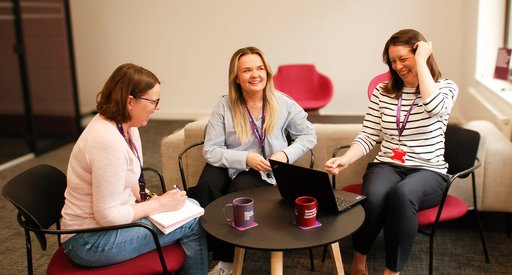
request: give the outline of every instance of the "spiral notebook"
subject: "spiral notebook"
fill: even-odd
[[[200,206],[195,204],[188,200],[187,200],[185,204],[181,209],[174,211],[163,212],[149,216],[148,219],[160,229],[163,233],[167,234],[191,220],[204,214],[204,209]]]

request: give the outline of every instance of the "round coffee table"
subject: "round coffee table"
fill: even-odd
[[[344,274],[341,256],[338,241],[351,234],[361,226],[365,216],[363,208],[358,205],[347,211],[337,215],[324,215],[320,212],[316,219],[323,225],[318,227],[305,230],[301,229],[294,224],[294,204],[282,199],[276,187],[260,187],[231,193],[219,198],[208,205],[205,209],[205,213],[200,220],[205,230],[213,236],[221,240],[235,245],[235,255],[233,269],[233,274],[241,274],[245,249],[254,249],[271,251],[271,274],[282,274],[283,250],[307,249],[321,246],[329,245],[338,274]],[[225,205],[232,202],[234,198],[247,196],[254,198],[254,216],[258,226],[242,231],[232,228],[225,219],[222,210]]]

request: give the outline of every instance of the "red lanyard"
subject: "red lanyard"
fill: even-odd
[[[131,142],[131,138],[132,137],[128,138],[125,136],[122,124],[118,123],[117,127],[119,131],[128,144],[128,145],[137,158],[141,167],[141,171],[138,182],[139,186],[140,201],[142,202],[147,200],[147,195],[145,191],[145,180],[143,172],[143,170],[138,151],[135,145]],[[128,135],[130,135],[129,132]]]

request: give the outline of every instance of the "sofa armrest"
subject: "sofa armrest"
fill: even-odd
[[[482,163],[482,167],[475,171],[477,178],[476,177],[479,209],[485,211],[512,212],[512,205],[509,200],[512,196],[512,170],[510,166],[512,162],[512,143],[498,129],[495,125],[488,121],[478,120],[465,123],[464,127],[480,132],[481,138],[478,156]]]
[[[175,184],[179,186],[183,189],[183,185],[178,164],[178,156],[189,146],[193,144],[204,140],[204,132],[207,122],[206,118],[186,124],[184,128],[162,139],[161,144],[161,150],[162,172],[168,188],[173,186]],[[205,163],[202,152],[202,146],[197,146],[186,153],[182,159],[187,184],[187,188],[195,186],[203,168]]]
[[[181,129],[161,139],[161,155],[162,173],[166,184],[167,190],[171,190],[174,184],[178,185],[182,188],[181,180],[177,163],[178,156],[185,147],[185,142],[184,129]]]

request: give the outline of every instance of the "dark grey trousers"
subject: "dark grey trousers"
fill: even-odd
[[[380,163],[370,163],[363,178],[363,194],[368,198],[361,203],[365,210],[365,219],[362,226],[353,236],[353,245],[355,250],[363,255],[367,255],[380,232],[383,228],[385,244],[386,267],[392,271],[399,272],[404,266],[412,249],[418,229],[417,212],[434,206],[440,202],[446,182],[448,176],[429,170],[412,168],[396,165]]]

